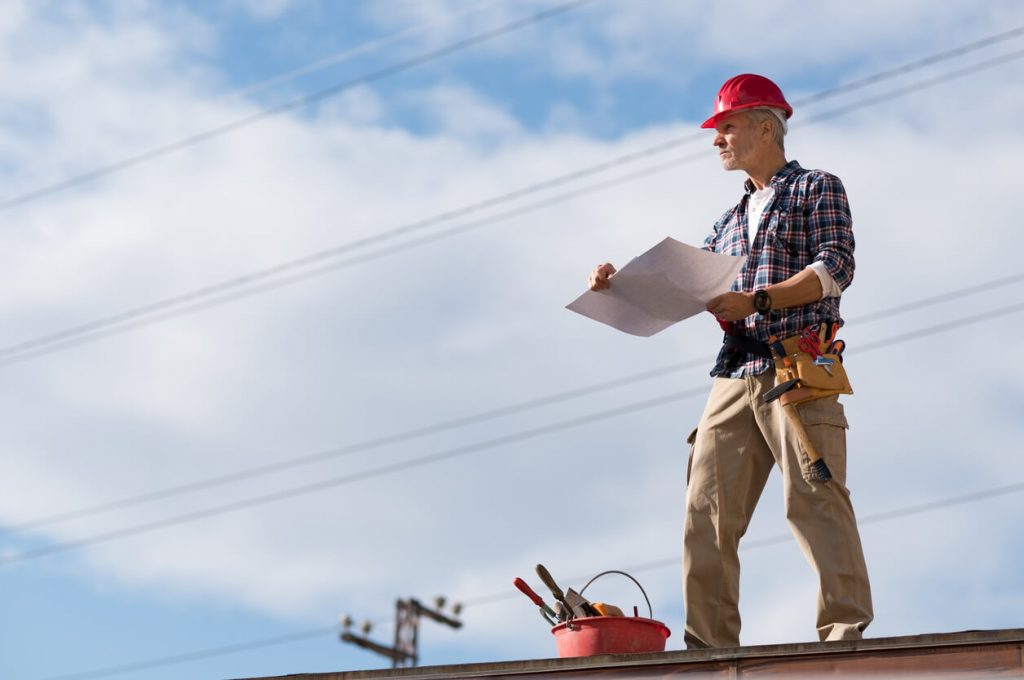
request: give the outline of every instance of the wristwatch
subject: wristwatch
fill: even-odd
[[[770,296],[765,289],[762,289],[754,292],[753,303],[756,311],[762,315],[767,315],[771,310],[772,301]]]

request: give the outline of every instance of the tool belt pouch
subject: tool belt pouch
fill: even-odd
[[[795,404],[840,394],[854,394],[847,375],[839,356],[835,354],[823,354],[824,358],[833,361],[828,367],[815,364],[812,356],[797,349],[797,337],[782,340],[790,365],[786,367],[784,358],[774,358],[776,370],[776,386],[796,378],[799,382],[797,386],[782,394],[779,398],[781,405]]]

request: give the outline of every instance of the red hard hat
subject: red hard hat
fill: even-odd
[[[738,110],[760,107],[772,107],[782,109],[788,119],[792,114],[792,108],[785,99],[781,90],[776,84],[767,78],[753,74],[741,74],[727,80],[720,89],[715,99],[714,114],[701,125],[702,128],[715,128],[720,119]]]

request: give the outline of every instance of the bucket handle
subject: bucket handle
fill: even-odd
[[[640,590],[643,595],[649,610],[649,618],[653,621],[653,611],[648,596],[639,582],[632,576],[624,571],[616,570],[607,570],[592,577],[580,591],[581,597],[585,591],[594,581],[603,576],[610,574],[617,574],[625,576],[634,582]]]

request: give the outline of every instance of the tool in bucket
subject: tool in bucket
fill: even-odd
[[[542,564],[537,564],[536,570],[543,583],[550,589],[555,599],[562,603],[566,610],[566,621],[576,617],[593,616],[600,615],[587,600],[570,588],[564,593],[554,580],[550,573]]]
[[[809,459],[812,472],[818,481],[826,483],[833,477],[825,462],[811,441],[796,406],[809,401],[839,394],[852,394],[853,391],[842,363],[842,353],[845,348],[845,342],[835,338],[840,324],[832,322],[805,327],[798,336],[782,339],[772,336],[768,343],[773,353],[776,372],[776,385],[762,396],[766,404],[778,399],[800,442]]]
[[[653,613],[648,596],[638,581],[626,572],[615,570],[603,571],[592,578],[580,591],[580,597],[597,579],[610,574],[620,574],[632,580],[640,590],[648,606],[649,617],[640,617],[634,605],[632,617],[620,616],[597,616],[577,617],[559,624],[552,629],[560,657],[575,657],[605,654],[664,652],[667,638],[672,634],[664,624],[653,619]],[[600,603],[591,603],[596,607],[611,607]],[[612,609],[621,612],[616,606]]]
[[[523,593],[535,604],[539,607],[540,614],[551,626],[555,625],[558,618],[557,613],[545,603],[522,578],[516,577],[512,584]]]

